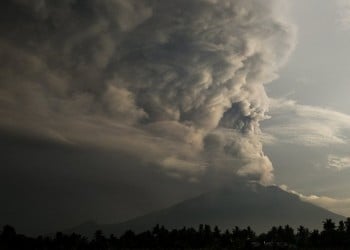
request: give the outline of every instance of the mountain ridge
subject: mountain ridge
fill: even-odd
[[[264,186],[257,184],[247,184],[236,186],[227,186],[213,190],[188,200],[183,201],[172,206],[149,213],[120,223],[110,224],[95,224],[91,222],[70,229],[65,232],[75,232],[91,236],[98,229],[102,230],[106,235],[113,234],[119,235],[129,229],[139,232],[151,229],[157,224],[162,225],[170,229],[174,228],[191,227],[197,228],[200,224],[207,224],[213,226],[217,226],[221,229],[231,229],[236,226],[241,227],[245,227],[249,226],[255,231],[260,233],[269,230],[272,226],[285,225],[289,225],[295,228],[301,225],[314,229],[321,228],[323,220],[330,218],[336,221],[346,219],[344,217],[312,204],[301,200],[298,196],[285,191],[276,186]]]

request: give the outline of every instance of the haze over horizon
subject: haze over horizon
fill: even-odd
[[[345,216],[350,216],[350,199],[348,178],[350,173],[350,115],[348,94],[350,90],[347,51],[350,38],[350,1],[254,0],[177,0],[173,1],[139,0],[106,0],[96,1],[64,0],[60,1],[42,0],[5,0],[0,3],[0,59],[0,145],[2,161],[0,168],[0,195],[2,199],[0,211],[0,223],[11,223],[23,232],[46,232],[75,225],[88,220],[94,220],[101,223],[112,223],[129,219],[176,203],[230,183],[258,182],[264,185],[277,185],[282,189],[297,195],[302,199]]]

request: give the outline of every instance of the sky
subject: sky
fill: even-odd
[[[348,179],[350,175],[350,147],[349,74],[347,70],[350,33],[350,2],[344,1],[211,0],[171,1],[141,0],[61,1],[39,0],[4,0],[0,7],[0,143],[2,162],[0,169],[0,193],[1,201],[0,220],[10,223],[23,232],[41,233],[69,227],[88,220],[104,223],[114,223],[164,207],[218,187],[244,181],[252,181],[267,185],[277,185],[305,200],[350,217],[350,199]]]
[[[350,146],[349,142],[350,130],[350,102],[347,96],[350,90],[348,65],[350,60],[347,56],[349,50],[348,46],[350,39],[350,1],[308,1],[303,3],[299,1],[290,1],[289,9],[294,23],[298,28],[298,38],[297,44],[285,67],[279,71],[279,78],[268,85],[266,90],[270,99],[270,113],[271,119],[262,122],[262,130],[266,135],[264,146],[265,152],[270,158],[274,167],[276,185],[286,185],[308,196],[308,200],[349,217],[349,188],[348,179],[350,175]]]

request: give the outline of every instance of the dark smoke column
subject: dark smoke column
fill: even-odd
[[[218,169],[218,172],[237,174],[267,183],[273,178],[271,163],[262,150],[259,122],[265,118],[269,103],[263,85],[274,79],[279,68],[286,60],[294,45],[295,29],[285,20],[284,1],[270,0],[196,0],[154,1],[150,0],[52,1],[38,1],[6,0],[0,14],[9,20],[1,25],[1,60],[8,62],[0,68],[0,125],[72,144],[87,144],[125,150],[161,167],[167,174],[197,182],[208,169]]]

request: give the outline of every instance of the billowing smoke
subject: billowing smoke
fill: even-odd
[[[294,44],[294,28],[284,20],[285,13],[282,1],[272,0],[169,0],[62,0],[58,1],[42,0],[5,0],[1,3],[0,42],[0,123],[2,128],[53,138],[64,143],[83,145],[92,145],[130,152],[144,161],[157,165],[168,174],[196,181],[208,170],[215,169],[219,172],[236,174],[267,182],[272,178],[272,164],[263,152],[260,137],[259,122],[267,117],[268,101],[263,85],[275,78],[279,67],[287,58]]]

